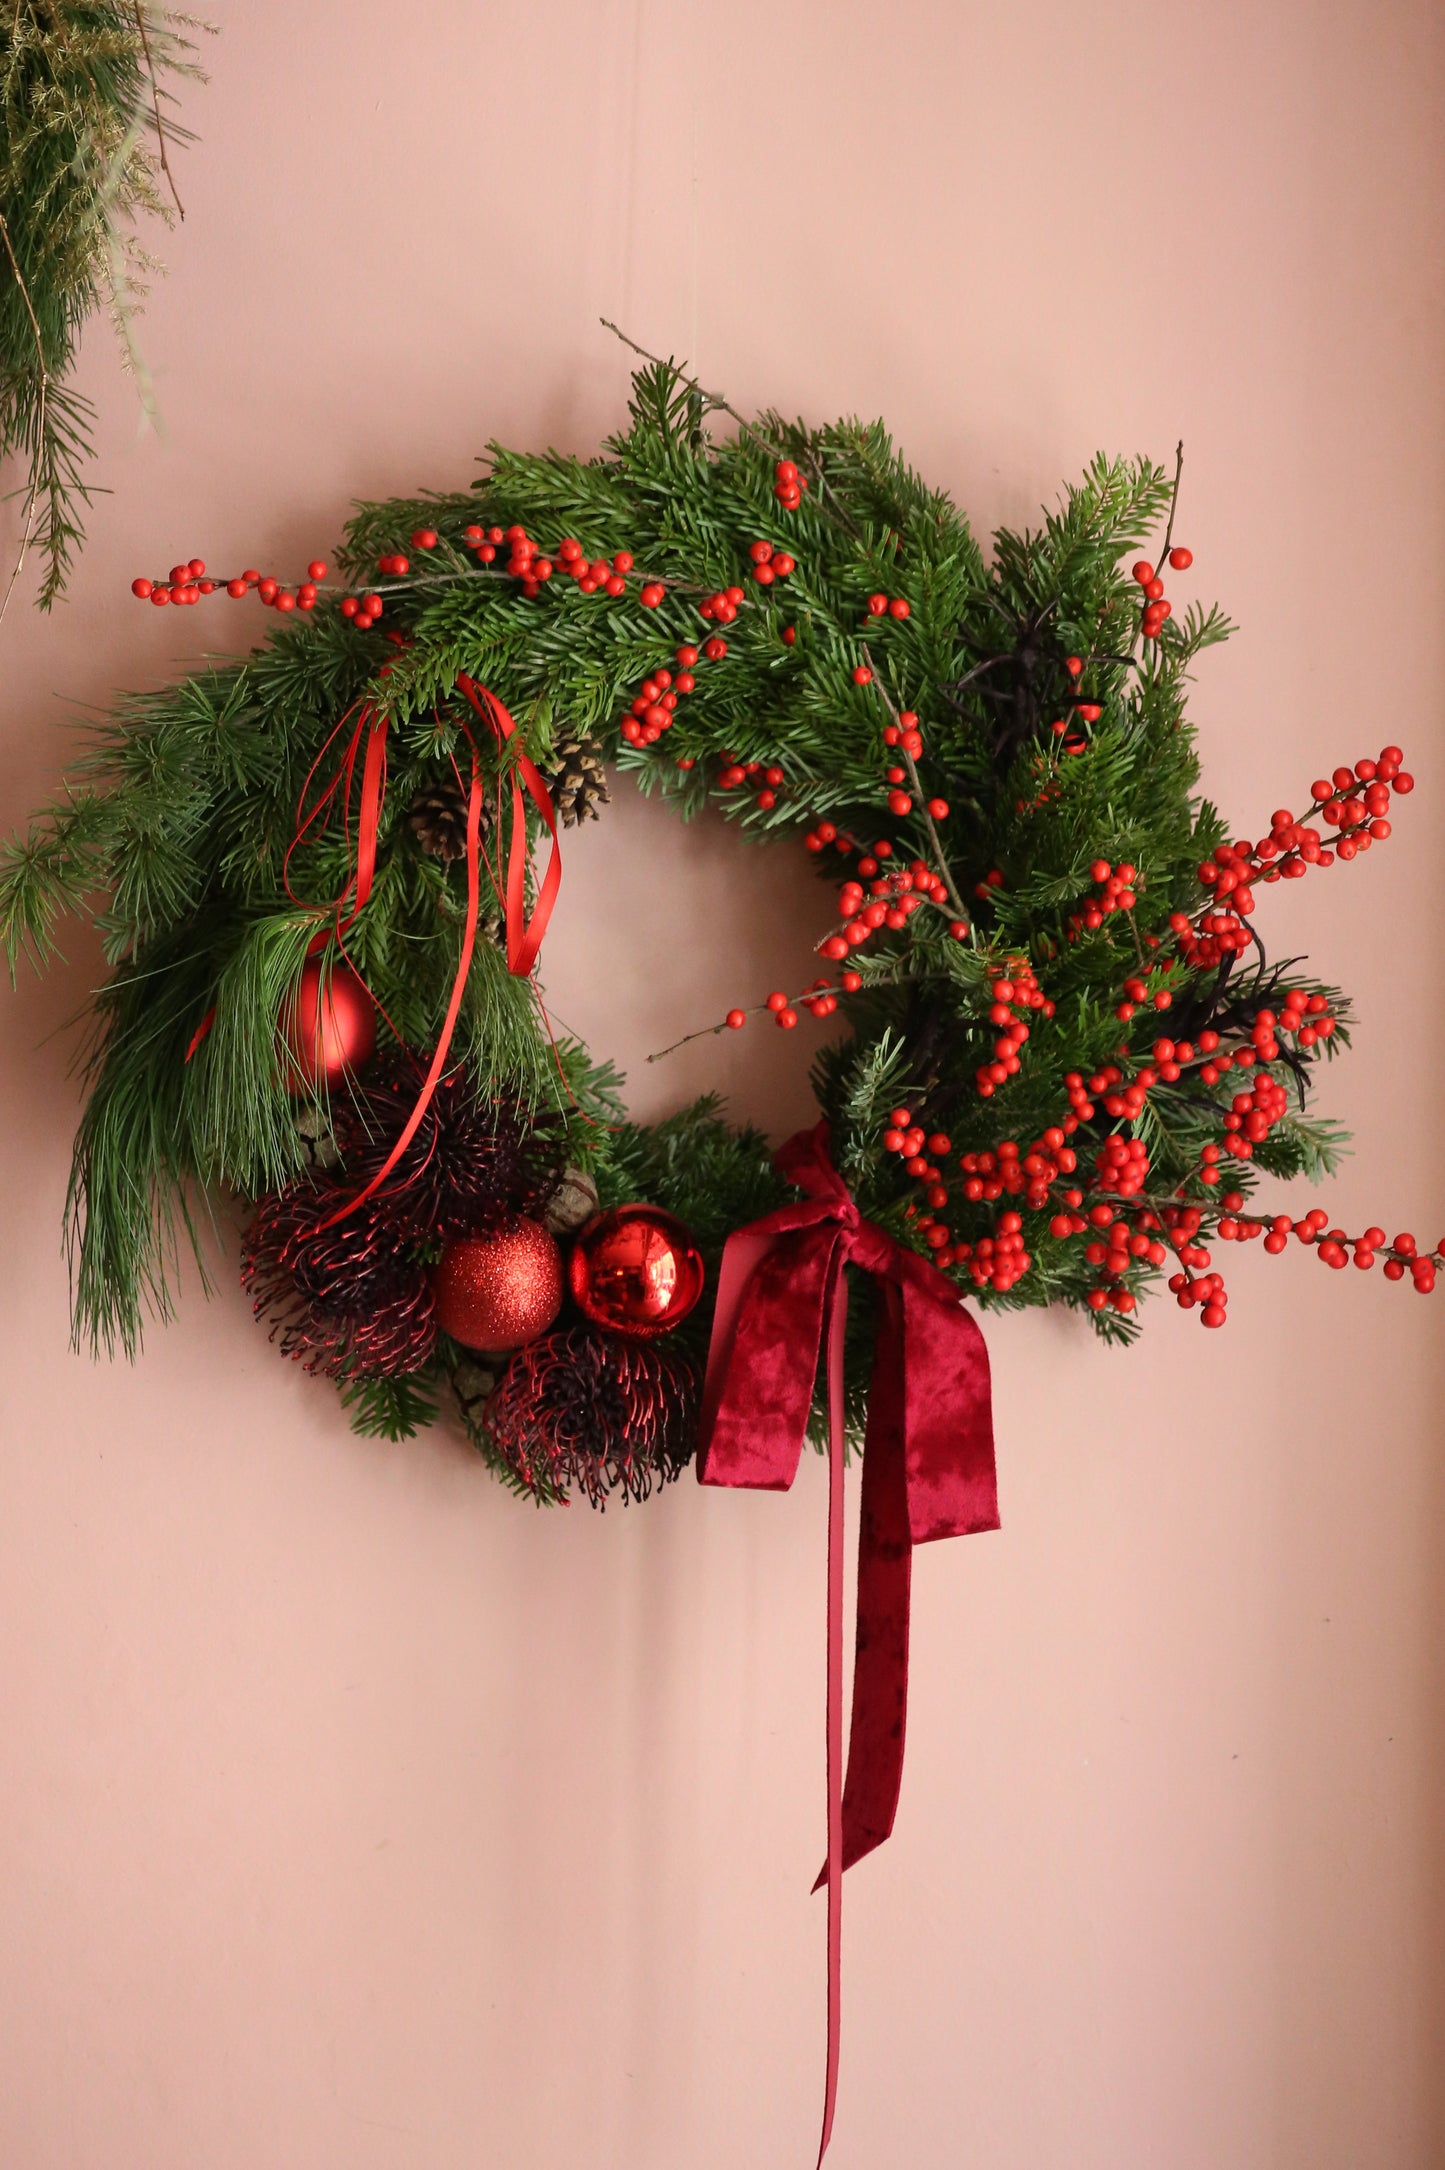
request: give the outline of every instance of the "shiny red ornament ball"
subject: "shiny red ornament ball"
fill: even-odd
[[[517,1349],[546,1331],[557,1317],[563,1298],[562,1257],[554,1237],[538,1222],[521,1218],[487,1234],[457,1237],[446,1245],[433,1274],[433,1287],[439,1324],[446,1333],[469,1349],[490,1354]]]
[[[375,1002],[356,974],[343,962],[325,966],[319,959],[305,964],[293,995],[283,1005],[277,1032],[285,1053],[286,1088],[294,1093],[334,1090],[370,1059],[376,1040]]]
[[[657,1208],[641,1204],[612,1209],[597,1216],[582,1229],[568,1262],[568,1284],[573,1298],[586,1317],[606,1330],[649,1340],[672,1331],[690,1314],[701,1296],[705,1277],[703,1261],[688,1230],[675,1217]]]

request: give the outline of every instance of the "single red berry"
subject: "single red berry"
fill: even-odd
[[[308,577],[313,581],[319,581],[325,578],[328,568],[326,562],[318,559],[310,562],[307,568]]]
[[[859,664],[852,670],[852,678],[855,685],[863,686],[871,683],[873,676],[871,669],[867,665]]]
[[[727,1026],[732,1029],[739,1029],[746,1023],[746,1014],[742,1009],[734,1008],[728,1012],[725,1021]]]
[[[1176,570],[1186,570],[1191,566],[1193,561],[1192,553],[1188,548],[1177,546],[1170,550],[1169,557],[1169,564]]]
[[[139,577],[132,581],[131,593],[139,599],[146,599],[150,597],[153,591],[153,583],[145,577]]]
[[[226,585],[226,593],[233,598],[239,599],[244,597],[248,591],[247,584],[244,578],[237,577],[229,581]]]
[[[1135,562],[1131,569],[1132,578],[1142,587],[1154,577],[1154,566],[1149,561],[1141,559]]]
[[[907,600],[903,598],[894,598],[888,604],[889,615],[896,619],[904,619],[910,615],[910,606]]]
[[[648,582],[643,585],[639,599],[643,606],[649,608],[656,608],[663,599],[665,591],[663,585],[657,582]]]
[[[429,550],[435,547],[438,539],[436,532],[428,527],[424,527],[413,531],[411,538],[412,545],[416,548]]]
[[[790,1007],[786,1007],[776,1013],[776,1022],[781,1028],[788,1029],[795,1027],[798,1021],[798,1014],[796,1010]]]
[[[169,588],[163,584],[158,584],[152,587],[149,599],[153,606],[167,605],[171,599]]]
[[[727,655],[727,643],[719,637],[713,636],[704,643],[702,651],[703,655],[711,660],[719,660]]]

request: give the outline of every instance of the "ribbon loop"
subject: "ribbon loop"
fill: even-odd
[[[862,1216],[829,1156],[827,1124],[821,1123],[781,1147],[774,1165],[804,1196],[730,1236],[724,1252],[700,1420],[698,1475],[703,1483],[782,1490],[791,1486],[801,1456],[820,1358],[827,1355],[830,1480],[828,1580],[828,1853],[817,1883],[828,1889],[828,2058],[820,2163],[831,2134],[838,2073],[842,1873],[891,1834],[901,1785],[905,1727],[912,1545],[996,1527],[998,1515],[987,1352],[979,1327],[943,1274]],[[854,1681],[846,1779],[842,1775],[843,1336],[846,1311],[845,1268],[850,1263],[871,1274],[880,1290],[863,1464]]]

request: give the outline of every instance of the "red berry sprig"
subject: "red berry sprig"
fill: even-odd
[[[206,563],[198,557],[172,567],[166,579],[155,582],[142,575],[131,581],[131,594],[154,605],[193,605],[221,589],[233,599],[241,599],[254,590],[264,604],[286,612],[296,609],[308,611],[315,607],[319,595],[318,584],[328,571],[324,561],[314,560],[307,568],[307,578],[293,589],[253,568],[227,579],[206,577]]]
[[[1303,821],[1284,808],[1272,814],[1270,834],[1256,843],[1246,839],[1221,844],[1199,868],[1199,879],[1212,900],[1193,916],[1175,912],[1169,920],[1185,963],[1207,969],[1249,945],[1246,919],[1254,910],[1254,884],[1302,877],[1310,866],[1329,867],[1337,858],[1348,862],[1390,836],[1392,826],[1386,815],[1393,793],[1408,795],[1414,788],[1414,777],[1402,767],[1403,753],[1389,744],[1374,761],[1364,757],[1351,768],[1337,767],[1329,779],[1317,779],[1311,786],[1312,803]],[[1316,816],[1338,832],[1333,851],[1310,818]]]
[[[1132,577],[1142,590],[1144,601],[1140,630],[1146,640],[1157,640],[1172,611],[1172,605],[1164,595],[1164,582],[1150,561],[1141,559],[1131,567]],[[1193,563],[1192,553],[1182,546],[1169,549],[1168,562],[1174,570],[1185,570]]]
[[[795,509],[800,505],[802,493],[808,488],[808,478],[791,459],[786,458],[776,463],[774,470],[775,479],[774,495],[781,506],[789,510]]]
[[[1404,1230],[1388,1242],[1383,1228],[1371,1226],[1358,1237],[1349,1237],[1343,1229],[1328,1227],[1329,1216],[1318,1207],[1296,1220],[1287,1215],[1261,1216],[1256,1212],[1242,1213],[1243,1196],[1234,1192],[1224,1197],[1225,1213],[1217,1225],[1221,1241],[1247,1242],[1261,1238],[1267,1255],[1283,1254],[1291,1235],[1301,1244],[1315,1249],[1322,1262],[1336,1271],[1351,1263],[1361,1270],[1370,1270],[1382,1254],[1384,1276],[1391,1281],[1402,1281],[1408,1273],[1418,1293],[1430,1293],[1435,1286],[1438,1269],[1445,1264],[1445,1236],[1432,1251],[1421,1252],[1413,1233]]]
[[[1021,1069],[1019,1050],[1030,1036],[1030,1027],[1014,1014],[1015,1009],[1038,1012],[1047,1018],[1054,1016],[1054,1004],[1046,998],[1031,966],[1024,958],[1015,958],[991,971],[989,1022],[999,1028],[992,1060],[976,1070],[976,1087],[981,1097],[989,1097]]]

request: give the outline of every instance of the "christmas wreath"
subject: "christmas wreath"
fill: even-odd
[[[0,924],[10,955],[49,956],[59,915],[93,908],[112,973],[96,1000],[68,1214],[79,1338],[133,1352],[145,1311],[170,1311],[177,1250],[220,1194],[246,1202],[241,1277],[281,1351],[335,1380],[359,1430],[404,1436],[449,1402],[498,1474],[535,1499],[643,1497],[696,1459],[706,1482],[786,1488],[810,1428],[829,1447],[827,2148],[838,2076],[841,1872],[891,1831],[902,1771],[912,1544],[997,1525],[987,1360],[969,1307],[1067,1304],[1123,1343],[1156,1281],[1211,1329],[1228,1317],[1216,1245],[1260,1239],[1433,1288],[1441,1252],[1258,1199],[1259,1180],[1328,1172],[1344,1139],[1308,1109],[1318,1066],[1348,1040],[1347,1002],[1295,960],[1269,956],[1253,922],[1258,887],[1354,859],[1389,836],[1392,799],[1413,788],[1397,746],[1337,767],[1257,837],[1236,837],[1201,797],[1186,695],[1196,658],[1231,630],[1221,611],[1165,593],[1193,562],[1174,534],[1181,467],[1099,457],[1035,531],[998,533],[987,559],[957,508],[900,460],[881,424],[747,421],[674,365],[645,357],[626,430],[593,461],[492,449],[473,490],[359,509],[333,577],[320,559],[294,584],[252,569],[219,580],[196,557],[132,586],[153,607],[255,597],[281,620],[263,648],[118,708],[68,792],[0,864]],[[559,831],[601,811],[614,765],[688,814],[716,801],[756,837],[799,836],[825,884],[812,983],[740,1002],[704,1032],[840,1020],[813,1057],[820,1122],[777,1152],[707,1099],[649,1127],[628,1122],[614,1070],[550,1026],[534,969],[560,886]],[[843,1449],[850,1429],[863,1437],[857,1637],[846,1781],[843,1772]]]
[[[593,460],[492,448],[473,489],[359,508],[332,574],[211,576],[198,558],[133,586],[154,607],[253,597],[279,621],[265,646],[117,708],[57,805],[4,858],[0,916],[9,955],[49,956],[61,913],[92,910],[112,973],[96,999],[70,1201],[78,1336],[133,1352],[145,1311],[170,1312],[177,1250],[225,1193],[247,1202],[241,1276],[281,1350],[336,1382],[359,1429],[402,1436],[451,1403],[482,1454],[532,1497],[642,1495],[688,1463],[723,1243],[792,1195],[763,1138],[705,1100],[649,1127],[628,1122],[612,1067],[551,1030],[533,967],[558,885],[558,829],[601,813],[614,767],[688,816],[716,802],[754,838],[799,838],[822,880],[815,980],[751,997],[702,1030],[792,1029],[837,1017],[812,1065],[832,1166],[862,1217],[981,1307],[1068,1304],[1122,1343],[1156,1282],[1211,1328],[1227,1318],[1216,1243],[1294,1240],[1429,1289],[1438,1255],[1255,1202],[1259,1180],[1328,1171],[1343,1139],[1308,1110],[1317,1068],[1348,1039],[1348,1005],[1297,960],[1270,957],[1254,925],[1257,888],[1355,858],[1389,835],[1392,798],[1412,788],[1398,747],[1335,769],[1251,839],[1200,798],[1186,696],[1196,659],[1231,630],[1221,611],[1165,593],[1192,565],[1173,533],[1180,469],[1099,457],[1034,531],[998,533],[987,557],[955,505],[906,466],[881,424],[746,421],[673,364],[649,360],[634,379],[630,425]],[[860,1424],[868,1362],[868,1305],[856,1307],[844,1364],[848,1422]]]

